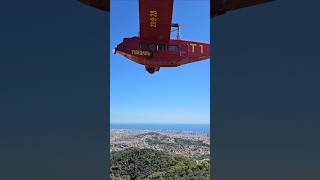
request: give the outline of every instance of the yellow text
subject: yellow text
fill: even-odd
[[[192,47],[191,48],[192,53],[195,53],[195,47],[200,46],[200,51],[202,55],[204,52],[204,46],[201,44],[198,45],[193,43],[188,44]]]
[[[156,28],[157,27],[157,23],[158,13],[157,11],[152,10],[150,11],[149,12],[149,16],[150,24],[149,24],[151,28]]]
[[[151,54],[149,51],[135,50],[131,50],[131,53],[134,55],[148,56],[152,55]]]

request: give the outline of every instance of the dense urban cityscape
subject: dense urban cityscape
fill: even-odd
[[[110,139],[111,151],[117,151],[132,147],[141,148],[150,148],[150,149],[166,151],[170,153],[192,157],[199,160],[209,159],[210,153],[210,138],[208,133],[204,133],[192,132],[181,131],[147,130],[119,129],[111,129],[111,137]]]

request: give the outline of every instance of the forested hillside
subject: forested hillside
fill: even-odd
[[[111,152],[110,158],[111,162],[110,172],[112,180],[124,180],[128,179],[139,180],[145,179],[149,180],[154,179],[173,179],[177,180],[182,179],[192,179],[194,180],[199,179],[203,180],[210,179],[210,174],[209,161],[197,161],[190,158],[178,155],[169,154],[167,152],[150,149],[129,148],[124,150]]]

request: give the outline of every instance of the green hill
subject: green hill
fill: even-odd
[[[129,148],[121,151],[115,151],[111,152],[110,161],[111,159],[111,165],[110,169],[111,179],[116,180],[123,180],[128,179],[139,180],[148,179],[146,180],[157,179],[173,179],[177,180],[182,179],[192,179],[194,180],[199,179],[203,180],[210,179],[210,170],[208,161],[203,161],[198,163],[194,160],[190,158],[182,156],[177,155],[173,155],[163,151],[148,149]]]

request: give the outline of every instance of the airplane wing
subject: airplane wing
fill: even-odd
[[[154,42],[159,43],[168,44],[170,37],[171,26],[173,9],[173,0],[139,0],[139,10],[140,32],[140,39],[145,42]]]
[[[101,10],[108,11],[110,10],[109,5],[109,0],[78,0],[81,2],[88,5],[96,8]]]
[[[253,6],[258,4],[265,3],[272,1],[274,0],[211,0],[211,17],[217,16],[223,14],[228,11],[234,10],[246,7]]]

